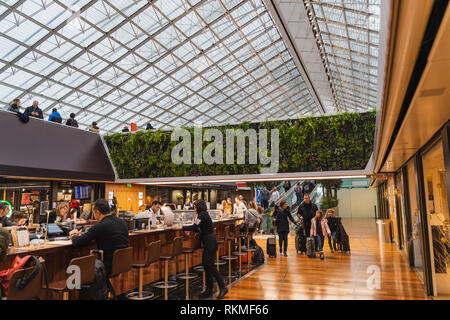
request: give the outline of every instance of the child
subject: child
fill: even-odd
[[[334,216],[335,213],[333,209],[327,209],[325,218],[329,227],[331,233],[328,237],[328,243],[332,254],[336,251],[337,251],[336,242],[336,235],[337,223],[338,219]]]
[[[317,250],[315,251],[318,251],[320,255],[320,259],[324,259],[323,248],[324,241],[324,237],[331,234],[331,232],[328,226],[326,219],[322,219],[322,211],[317,209],[315,217],[311,220],[311,225],[310,236],[315,238],[316,246]]]

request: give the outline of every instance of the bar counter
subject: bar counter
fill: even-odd
[[[28,255],[33,255],[43,257],[47,267],[49,283],[67,278],[66,269],[71,259],[82,256],[89,255],[90,249],[96,249],[95,241],[88,246],[80,248],[73,248],[70,240],[52,242],[48,240],[46,244],[17,248],[13,247],[9,248],[7,255],[4,260],[0,263],[0,270],[9,269],[16,255],[22,257]],[[185,235],[180,228],[180,225],[170,227],[146,230],[132,231],[129,232],[129,246],[133,248],[133,257],[134,261],[142,261],[145,256],[145,252],[144,248],[145,240],[149,243],[158,240],[162,240],[162,254],[171,253],[173,239],[178,236],[184,236],[183,247],[190,247],[190,243],[192,238],[192,232],[189,237]],[[138,283],[138,273],[134,268],[130,272],[121,275],[111,280],[117,295],[127,292],[136,288]],[[144,285],[162,279],[162,263],[155,263],[144,270]],[[239,218],[229,218],[220,220],[212,220],[216,229],[216,237],[223,238],[225,225],[234,225]],[[169,276],[184,270],[185,259],[184,255],[180,255],[169,264]],[[201,264],[201,249],[191,255],[189,263],[190,267]],[[62,296],[49,291],[49,299],[62,299]],[[77,292],[70,292],[70,299],[77,299]],[[44,289],[41,298],[46,299]],[[220,255],[225,254],[225,251],[221,251]],[[222,249],[219,245],[219,250]]]

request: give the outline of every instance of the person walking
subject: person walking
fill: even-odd
[[[328,236],[328,242],[330,249],[331,253],[333,253],[337,250],[336,239],[336,233],[338,221],[338,218],[334,216],[336,212],[332,209],[328,209],[326,212],[325,218],[328,225],[331,233]]]
[[[217,299],[221,299],[226,295],[228,291],[223,278],[215,266],[215,259],[218,246],[216,236],[214,233],[213,223],[207,211],[206,201],[202,200],[196,200],[193,205],[196,218],[194,224],[191,226],[183,226],[182,231],[191,231],[200,232],[200,235],[203,246],[202,260],[202,264],[205,271],[206,281],[206,290],[200,294],[200,298],[209,298],[213,296],[214,280],[215,279],[219,286],[220,291]]]
[[[269,191],[265,185],[263,189],[261,192],[261,197],[262,207],[265,209],[267,209],[269,205],[269,201],[271,197],[271,195]]]
[[[297,183],[295,188],[294,190],[296,194],[296,200],[297,198],[296,204],[299,205],[300,205],[303,200],[303,194],[302,189],[300,183]]]
[[[276,207],[273,216],[276,223],[276,227],[279,238],[279,250],[281,255],[283,248],[284,256],[287,256],[288,239],[289,229],[289,223],[288,219],[292,221],[293,223],[298,225],[300,223],[295,221],[290,212],[290,210],[285,200],[281,200],[280,205]]]
[[[279,193],[276,186],[274,186],[271,194],[270,201],[271,205],[273,203],[276,203],[280,197]]]
[[[78,128],[78,123],[75,119],[75,113],[71,113],[70,116],[70,118],[66,121],[66,125],[69,126],[75,127]]]
[[[326,236],[330,236],[331,232],[327,223],[327,219],[322,219],[322,212],[321,210],[317,210],[315,216],[311,221],[311,226],[310,235],[315,238],[316,247],[316,251],[318,251],[321,259],[324,259],[323,249],[324,241],[324,237]]]
[[[308,237],[310,236],[311,222],[310,222],[313,217],[314,219],[315,213],[318,209],[317,205],[311,202],[311,200],[309,194],[304,194],[304,198],[303,202],[302,202],[299,207],[298,212],[300,219],[303,219],[306,236]]]

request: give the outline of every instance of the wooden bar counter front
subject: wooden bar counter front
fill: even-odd
[[[10,248],[6,257],[0,264],[0,270],[9,269],[16,255],[22,257],[28,255],[33,255],[43,257],[47,268],[49,283],[60,280],[67,279],[66,270],[71,259],[78,257],[89,255],[90,250],[97,248],[94,241],[89,246],[80,248],[73,248],[70,241],[58,242],[47,241],[47,243],[37,246],[32,246],[20,248]],[[145,256],[144,244],[146,240],[149,244],[154,241],[161,240],[162,244],[162,254],[170,253],[172,249],[172,240],[179,235],[184,237],[184,247],[191,247],[192,232],[188,238],[178,226],[161,229],[156,229],[136,231],[130,231],[129,236],[129,246],[133,248],[133,255],[134,261],[142,261]],[[138,274],[137,270],[133,269],[129,272],[111,280],[117,295],[136,289],[138,282]],[[151,283],[163,278],[163,265],[156,263],[144,269],[144,284]],[[169,276],[184,270],[185,261],[184,255],[180,255],[169,264]],[[219,239],[224,237],[224,229],[226,225],[235,225],[236,219],[224,219],[213,222],[216,229],[216,235]],[[202,249],[190,256],[189,266],[192,267],[201,264]],[[49,291],[49,299],[62,299],[61,295]],[[70,299],[77,299],[77,292],[70,292]],[[220,255],[224,255],[225,251],[219,245]],[[40,298],[46,299],[44,288]]]

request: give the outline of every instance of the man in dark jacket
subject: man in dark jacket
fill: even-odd
[[[263,190],[261,192],[261,199],[263,208],[266,209],[268,208],[269,204],[270,197],[271,195],[266,186],[264,186]]]
[[[300,219],[303,219],[306,236],[309,237],[310,235],[311,223],[311,219],[314,218],[315,214],[318,209],[318,207],[313,203],[311,201],[309,194],[304,194],[304,200],[300,205],[298,211],[299,216],[300,214]]]
[[[38,107],[39,103],[35,100],[33,103],[33,105],[25,109],[25,110],[24,114],[29,117],[34,117],[38,118],[43,119],[43,114],[42,110]]]
[[[8,230],[3,228],[0,228],[0,262],[3,260],[7,253],[9,244],[10,235]]]
[[[71,113],[70,116],[70,118],[66,121],[66,125],[69,126],[75,127],[78,128],[78,124],[76,120],[75,119],[75,115],[76,117],[75,113]]]
[[[94,203],[93,214],[98,223],[90,228],[86,233],[80,234],[80,231],[76,230],[71,231],[69,235],[72,240],[72,244],[75,248],[89,245],[94,240],[96,241],[98,249],[103,251],[103,261],[108,275],[111,274],[113,254],[118,249],[127,248],[129,244],[128,239],[128,229],[125,221],[111,214],[109,204],[105,199],[99,199]]]

